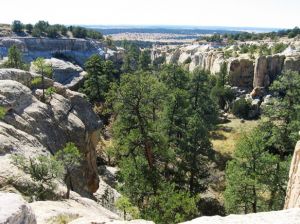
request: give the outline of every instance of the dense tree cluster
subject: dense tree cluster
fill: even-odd
[[[103,39],[103,35],[99,32],[94,30],[78,26],[70,26],[68,27],[64,25],[58,24],[51,25],[46,21],[39,21],[35,24],[34,25],[30,24],[24,24],[20,21],[19,20],[15,20],[12,24],[12,31],[16,33],[21,33],[25,31],[29,34],[35,37],[47,37],[51,38],[64,37],[72,36],[76,38],[86,38],[99,39],[97,40]]]
[[[198,214],[197,203],[199,199],[199,194],[205,190],[207,186],[205,180],[208,176],[208,168],[209,160],[213,153],[209,137],[209,132],[216,123],[217,112],[214,102],[209,98],[210,88],[209,78],[206,72],[198,70],[191,73],[176,65],[168,65],[158,72],[147,71],[148,67],[130,74],[122,74],[119,83],[114,83],[108,95],[107,101],[112,105],[112,113],[116,115],[113,124],[113,137],[117,160],[120,168],[119,178],[122,192],[139,207],[142,217],[153,219],[158,223],[170,223],[179,222]],[[179,198],[181,203],[176,202]]]
[[[283,209],[290,160],[295,144],[298,139],[299,121],[300,91],[299,93],[300,83],[299,73],[288,71],[280,76],[273,83],[270,88],[273,98],[267,105],[263,107],[263,122],[251,133],[242,137],[237,146],[234,159],[228,163],[226,171],[227,183],[227,187],[225,193],[225,205],[228,212],[235,213],[245,213],[266,211]]]

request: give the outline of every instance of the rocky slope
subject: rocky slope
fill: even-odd
[[[233,46],[231,46],[227,49],[212,45],[200,45],[198,44],[178,46],[165,46],[152,49],[152,60],[164,55],[167,63],[184,64],[191,72],[196,68],[204,69],[214,74],[220,71],[221,65],[222,63],[226,62],[229,75],[229,80],[231,85],[234,86],[251,89],[257,87],[267,87],[276,77],[279,74],[283,71],[292,70],[300,72],[300,41],[293,43],[293,48],[288,48],[280,54],[265,56],[242,54],[237,54],[237,56],[229,56],[225,55],[225,51],[229,50],[233,51]],[[273,43],[268,43],[272,46]]]
[[[150,224],[154,224],[153,222],[144,220],[122,221],[119,216],[100,206],[94,201],[90,199],[80,197],[79,195],[72,193],[70,199],[61,201],[38,201],[30,203],[27,203],[20,195],[12,193],[4,193],[0,192],[0,224],[48,224],[59,223],[82,224]]]
[[[0,172],[0,176],[4,178],[0,181],[0,185],[12,178],[16,169],[9,162],[9,157],[12,153],[23,154],[28,156],[32,156],[40,154],[53,154],[58,150],[63,148],[67,142],[73,142],[77,145],[84,156],[84,160],[82,164],[82,169],[75,174],[72,179],[74,190],[85,195],[89,195],[97,190],[99,185],[99,181],[96,163],[95,149],[98,139],[98,131],[101,126],[101,122],[93,111],[90,104],[85,100],[83,95],[65,88],[59,84],[50,80],[46,81],[48,86],[53,85],[57,93],[55,94],[44,103],[39,100],[41,95],[41,90],[31,90],[31,81],[35,76],[34,74],[14,69],[0,69],[0,105],[5,108],[7,112],[4,118],[0,123],[0,161],[1,167]]]

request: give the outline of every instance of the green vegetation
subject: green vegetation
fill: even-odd
[[[64,183],[65,181],[67,188],[66,197],[68,200],[70,196],[70,192],[72,184],[71,175],[74,171],[76,169],[80,166],[80,163],[82,156],[78,149],[75,145],[74,143],[67,143],[65,147],[57,152],[54,157],[56,161],[59,161],[64,168]]]
[[[251,109],[251,104],[245,98],[241,98],[237,100],[233,103],[232,109],[232,113],[236,116],[240,118],[247,119],[249,114],[249,110]]]
[[[65,148],[59,151],[53,156],[47,156],[41,155],[34,158],[27,158],[22,155],[12,155],[12,163],[21,169],[26,173],[30,175],[36,186],[32,188],[28,188],[25,193],[32,198],[39,200],[46,200],[55,198],[57,187],[57,181],[63,177],[67,187],[66,197],[68,200],[72,184],[71,178],[71,174],[79,167],[82,156],[76,146],[72,143],[67,143]]]
[[[46,200],[52,198],[57,187],[55,180],[61,177],[63,170],[63,168],[59,162],[49,156],[39,156],[35,158],[30,158],[28,159],[22,155],[13,155],[12,158],[13,163],[24,171],[24,172],[29,174],[34,181],[38,188],[32,190],[34,191],[29,193],[31,197],[35,197],[39,200]]]
[[[0,106],[0,120],[3,120],[7,112],[5,108],[6,107]]]
[[[51,100],[54,93],[56,93],[56,89],[54,87],[50,87],[48,88],[47,88],[45,92],[45,96],[49,97],[50,99]],[[34,82],[38,82],[40,81],[36,81]]]
[[[175,65],[165,66],[157,73],[143,65],[143,70],[128,74],[122,74],[119,83],[115,82],[106,98],[108,104],[112,106],[112,112],[115,119],[113,123],[113,146],[118,166],[120,170],[118,177],[120,182],[120,189],[126,197],[130,198],[130,202],[138,207],[142,218],[153,219],[158,223],[174,223],[194,217],[200,212],[197,207],[199,196],[207,187],[204,179],[208,177],[208,170],[209,158],[213,153],[209,139],[209,132],[215,125],[217,116],[216,107],[213,101],[209,99],[210,85],[208,74],[200,70],[196,70],[192,74]]]
[[[283,43],[276,43],[272,48],[272,53],[274,54],[281,53],[289,46]]]
[[[109,86],[113,79],[114,72],[114,66],[112,62],[108,60],[106,61],[103,59],[98,55],[93,55],[86,61],[85,66],[85,68],[88,74],[85,82],[84,83],[84,87],[80,90],[87,95],[90,101],[94,102],[98,101],[103,101],[104,99],[104,95],[108,92]]]
[[[230,87],[226,84],[228,84],[228,79],[227,64],[225,63],[224,62],[221,66],[220,72],[216,75],[216,80],[214,80],[215,84],[211,91],[210,96],[219,106],[220,109],[224,109],[228,111],[230,102],[234,99],[234,94]]]
[[[42,77],[34,77],[36,78],[32,79],[31,84],[34,88],[35,87],[39,86],[42,82]]]
[[[35,37],[47,37],[51,38],[68,37],[69,35],[78,38],[90,38],[99,40],[103,39],[103,35],[99,32],[91,29],[83,28],[85,27],[75,26],[77,27],[69,26],[69,27],[59,24],[50,25],[47,21],[42,20],[33,25],[31,24],[24,24],[20,21],[18,20],[14,20],[11,26],[12,31],[16,33],[20,33],[25,31],[28,32],[26,33]]]
[[[270,152],[269,151],[268,141],[270,137],[263,127],[259,127],[246,136],[243,136],[238,142],[234,155],[234,159],[227,164],[226,173],[226,190],[224,194],[225,198],[225,206],[228,213],[254,213],[263,211],[278,210],[282,209],[284,204],[286,185],[287,182],[290,159],[281,160],[279,156]]]
[[[121,196],[122,197],[118,198],[115,204],[117,208],[121,211],[123,211],[123,216],[124,220],[126,220],[128,219],[127,214],[128,214],[134,219],[138,219],[139,217],[139,211],[137,207],[133,206],[129,199],[127,197]]]
[[[29,66],[24,63],[22,59],[22,54],[21,52],[16,45],[13,45],[9,48],[8,53],[8,60],[4,62],[1,67],[8,68],[14,68],[19,69],[28,70]]]
[[[44,58],[40,58],[39,56],[33,63],[33,65],[37,73],[39,73],[41,76],[42,92],[43,90],[42,97],[42,101],[45,102],[45,77],[47,77],[51,78],[53,73],[52,65],[46,63]],[[34,79],[34,83],[37,84],[37,80],[38,82],[37,78],[35,81]]]
[[[275,97],[263,109],[263,122],[251,133],[243,137],[239,142],[237,146],[234,158],[228,165],[226,171],[226,178],[225,205],[228,212],[239,213],[244,212],[244,213],[264,211],[277,210],[282,209],[284,201],[290,158],[297,140],[298,140],[299,115],[300,95],[299,89],[300,85],[299,73],[289,71],[282,75],[271,85],[270,89]]]
[[[18,20],[14,20],[16,21],[13,21],[11,28],[13,32],[18,33],[22,32],[23,30],[23,24]]]

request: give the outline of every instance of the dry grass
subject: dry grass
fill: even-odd
[[[215,151],[219,152],[224,155],[225,154],[230,155],[234,152],[235,146],[236,143],[243,133],[246,133],[250,131],[255,127],[257,126],[259,121],[257,120],[245,120],[242,124],[241,119],[235,118],[231,117],[233,118],[230,118],[230,122],[225,124],[219,125],[218,129],[212,133],[213,136],[212,143]]]

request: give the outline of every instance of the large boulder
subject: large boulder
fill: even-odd
[[[36,224],[36,217],[28,203],[23,199],[20,195],[12,193],[6,193],[0,192],[0,223],[3,224]]]
[[[224,217],[216,216],[208,217],[206,216],[194,219],[194,220],[186,222],[181,223],[184,224],[299,224],[300,216],[300,209],[291,209],[287,210],[267,212],[256,213],[243,215],[231,215]]]
[[[300,208],[300,141],[298,141],[296,146],[295,149],[290,168],[289,176],[289,180],[287,190],[285,202],[285,209],[294,208]]]
[[[53,71],[53,75],[52,79],[56,82],[63,84],[63,85],[72,90],[77,89],[83,84],[85,77],[87,73],[83,71],[83,70],[80,66],[72,64],[71,62],[67,62],[59,59],[53,58],[49,59],[45,59],[45,63],[52,65]],[[36,72],[34,66],[32,65],[30,69],[32,72]]]
[[[16,81],[8,80],[0,80],[0,106],[4,106],[7,110],[5,117],[0,123],[0,156],[0,164],[8,164],[7,160],[10,154],[14,153],[27,155],[32,157],[44,153],[53,154],[64,147],[67,142],[74,142],[81,152],[83,156],[82,167],[72,177],[72,181],[73,189],[83,195],[89,196],[98,190],[99,180],[97,169],[95,148],[97,144],[99,135],[98,131],[101,126],[101,122],[97,116],[93,111],[91,105],[85,100],[84,95],[70,90],[61,88],[60,94],[53,94],[52,98],[47,99],[47,103],[43,103],[35,96],[40,94],[41,90],[36,90],[34,95],[29,88]],[[10,169],[1,169],[1,177],[12,178]]]

